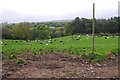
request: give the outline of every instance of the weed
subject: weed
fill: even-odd
[[[15,64],[22,65],[26,64],[26,61],[23,59],[19,59],[15,62],[17,63]]]
[[[16,55],[14,54],[10,54],[12,55],[8,55],[8,59],[15,59],[16,57]]]

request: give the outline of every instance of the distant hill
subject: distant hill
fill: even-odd
[[[72,22],[74,20],[51,20],[53,21],[49,21],[37,22],[33,22],[33,24],[40,25],[44,25],[42,24],[47,25],[51,27],[63,27],[67,24]]]
[[[47,21],[50,22],[72,22],[74,20],[54,20],[52,21]]]
[[[74,20],[70,19],[68,20],[55,20],[47,21],[35,22],[32,23],[47,23],[54,22],[52,23],[59,22],[72,22]]]

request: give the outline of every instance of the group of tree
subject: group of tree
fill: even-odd
[[[24,22],[11,24],[5,23],[0,24],[1,26],[2,24],[2,28],[1,27],[0,29],[2,29],[2,37],[4,39],[19,39],[23,40],[30,39],[28,40],[38,39],[40,40],[52,38],[64,36],[76,34],[91,34],[92,32],[92,21],[94,20],[90,19],[82,18],[76,17],[73,21],[65,22],[48,22],[36,23]],[[120,20],[120,18],[118,17],[113,17],[115,18],[105,19],[96,19],[95,22],[95,33],[107,33],[114,34],[118,33],[118,24]]]
[[[23,22],[21,23],[12,24],[8,24],[6,23],[2,24],[2,29],[1,27],[2,31],[2,38],[5,39],[13,39],[28,40],[32,40],[37,39],[41,40],[53,38],[60,37],[65,35],[65,32],[64,27],[50,27],[47,25],[44,24],[40,25],[42,24],[38,25],[34,25],[33,23]]]
[[[80,19],[79,17],[76,17],[74,21],[73,19],[73,22],[72,22],[66,26],[66,34],[70,35],[73,34],[86,33],[90,33],[91,35],[92,31],[92,25],[93,19],[89,19],[83,18]],[[119,22],[118,22],[120,19],[119,17],[113,17],[115,18],[105,19],[96,19],[95,22],[95,33],[105,33],[114,34],[118,33],[118,26]]]
[[[23,40],[30,39],[28,40],[35,39],[44,39],[51,38],[50,35],[50,27],[46,26],[48,25],[39,26],[39,24],[37,27],[33,27],[35,26],[31,23],[25,22],[21,23],[13,24],[3,24],[2,27],[3,25],[2,30],[2,38],[5,39],[18,39]]]

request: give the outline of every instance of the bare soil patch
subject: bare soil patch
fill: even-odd
[[[52,77],[57,78],[117,78],[118,76],[118,60],[116,56],[112,55],[110,55],[110,59],[106,61],[104,61],[100,63],[89,62],[85,60],[80,58],[80,55],[72,55],[68,53],[64,53],[56,52],[57,53],[45,54],[37,54],[35,55],[31,53],[26,53],[18,55],[17,54],[17,58],[22,58],[26,60],[26,64],[22,65],[20,65],[16,64],[16,60],[9,60],[3,59],[2,66],[2,74],[3,78],[54,78]]]

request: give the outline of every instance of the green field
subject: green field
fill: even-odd
[[[25,52],[32,52],[33,54],[44,53],[62,52],[68,52],[72,54],[79,54],[84,56],[93,52],[91,51],[92,47],[92,36],[88,36],[84,35],[82,36],[76,35],[72,35],[74,36],[68,36],[64,37],[56,38],[45,40],[34,40],[30,41],[20,40],[2,40],[3,44],[2,42],[2,53],[9,56],[10,58],[16,55],[17,54],[19,54]],[[101,37],[95,36],[95,54],[104,55],[106,55],[110,53],[115,53],[116,55],[118,48],[118,36],[107,36],[109,37],[103,36]]]

